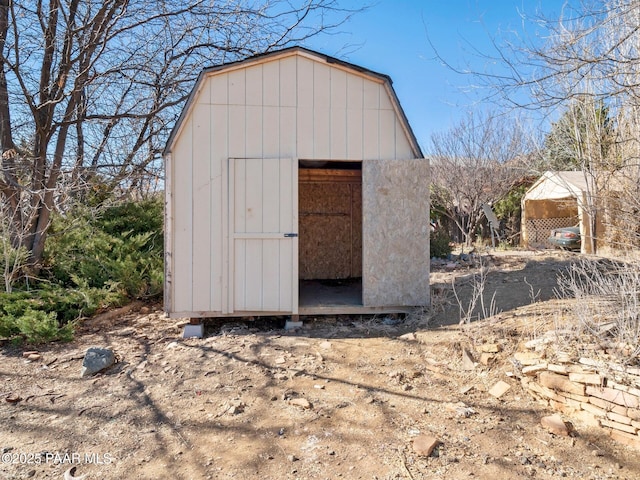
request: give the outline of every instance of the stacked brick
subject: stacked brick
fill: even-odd
[[[522,365],[522,383],[536,399],[552,408],[591,426],[601,427],[614,439],[640,450],[640,368],[633,368],[599,362],[583,357],[576,363],[547,362],[533,352],[520,352],[515,354],[515,360]]]

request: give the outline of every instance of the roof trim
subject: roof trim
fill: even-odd
[[[416,158],[425,158],[404,111],[394,90],[391,77],[385,74],[380,73],[301,46],[294,46],[253,56],[244,59],[204,68],[199,74],[179,117],[174,126],[168,138],[162,156],[167,156],[171,153],[173,144],[181,129],[183,123],[190,111],[195,98],[200,90],[206,76],[220,72],[226,72],[250,66],[271,59],[292,56],[297,54],[334,65],[342,69],[354,72],[384,84],[395,110],[401,121],[403,129],[406,133]]]

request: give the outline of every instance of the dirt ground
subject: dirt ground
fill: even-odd
[[[459,326],[460,310],[450,283],[455,276],[458,297],[468,299],[472,266],[434,266],[432,274],[433,310],[401,319],[382,317],[306,317],[303,329],[285,332],[279,319],[211,321],[203,339],[180,339],[183,322],[165,318],[159,307],[139,305],[86,320],[73,343],[37,347],[40,357],[29,361],[22,356],[25,349],[3,344],[0,353],[0,446],[2,453],[0,479],[61,479],[70,466],[87,480],[107,479],[469,479],[535,478],[640,479],[640,453],[616,443],[598,431],[574,422],[574,436],[555,436],[540,425],[541,417],[553,413],[537,404],[509,373],[513,368],[511,357],[519,343],[543,332],[560,313],[567,315],[566,305],[552,296],[557,274],[577,257],[570,254],[549,252],[519,252],[483,257],[491,266],[485,289],[502,313],[471,326]],[[107,371],[90,378],[79,377],[83,355],[90,345],[114,349],[118,362]],[[476,349],[490,342],[502,346],[493,363],[466,370],[462,367],[461,347]],[[413,441],[422,435],[433,436],[439,443],[429,457],[416,453]],[[500,379],[513,387],[498,400],[487,392]]]

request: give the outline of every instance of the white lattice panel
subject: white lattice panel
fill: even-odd
[[[529,219],[526,221],[527,239],[529,246],[550,246],[547,241],[552,229],[574,226],[578,223],[578,216],[572,216],[570,217],[545,218],[535,219]]]

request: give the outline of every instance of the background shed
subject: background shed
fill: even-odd
[[[295,47],[203,70],[169,139],[165,152],[166,174],[166,244],[165,309],[173,317],[198,317],[285,314],[392,312],[429,303],[429,169],[392,88],[390,77],[315,52]]]
[[[592,226],[591,215],[588,198],[594,188],[590,189],[585,174],[581,171],[563,171],[557,172],[547,171],[534,183],[524,196],[522,202],[522,244],[529,247],[550,247],[547,240],[552,229],[579,225],[582,238],[582,253],[593,253],[591,238],[592,234]]]

